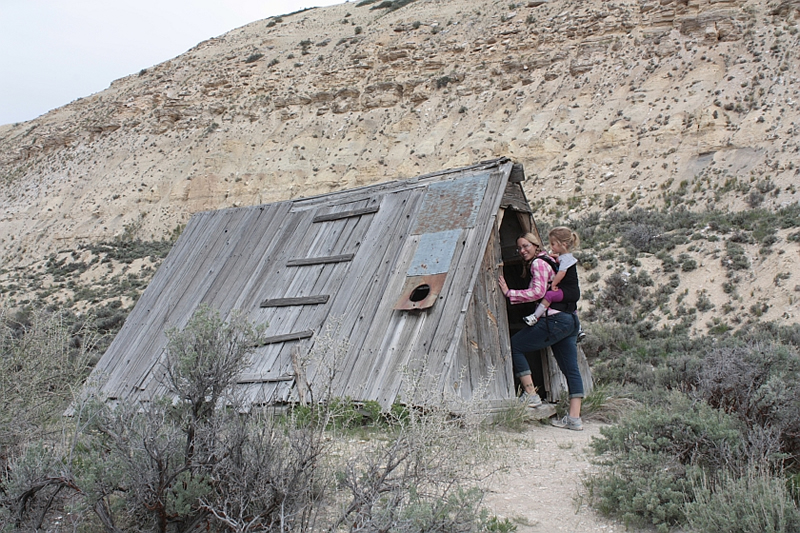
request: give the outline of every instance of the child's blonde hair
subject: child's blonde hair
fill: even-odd
[[[580,241],[578,235],[568,227],[562,226],[558,227],[555,227],[550,230],[548,235],[550,239],[555,240],[563,244],[568,251],[572,251],[573,249],[578,247]]]

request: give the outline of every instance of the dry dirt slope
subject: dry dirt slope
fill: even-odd
[[[259,21],[199,45],[174,59],[113,82],[107,90],[78,100],[27,123],[0,126],[0,252],[3,283],[14,282],[14,268],[38,265],[47,255],[127,233],[145,239],[165,236],[199,210],[260,203],[415,175],[505,155],[525,164],[529,197],[541,207],[543,218],[640,207],[740,210],[758,206],[774,209],[797,203],[797,179],[798,1],[691,0],[549,1],[416,0],[396,10],[351,2]],[[769,293],[768,317],[797,321],[798,247],[784,230],[769,258],[755,245],[745,245],[752,267],[744,280],[754,295]],[[705,285],[718,308],[725,300],[719,245],[677,250],[694,256],[700,267],[682,279],[692,297]],[[7,301],[17,303],[24,298],[17,293]]]

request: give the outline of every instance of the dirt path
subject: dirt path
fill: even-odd
[[[492,514],[509,519],[518,525],[517,533],[560,532],[632,532],[621,523],[604,518],[588,506],[585,500],[586,489],[581,482],[585,475],[596,471],[596,467],[590,464],[591,451],[588,447],[592,437],[600,435],[601,423],[584,421],[584,431],[571,431],[552,427],[548,424],[532,423],[524,433],[509,433],[499,437],[509,443],[509,454],[503,457],[504,464],[519,465],[518,469],[510,469],[496,476],[492,481],[485,503]]]

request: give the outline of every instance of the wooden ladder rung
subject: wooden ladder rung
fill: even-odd
[[[296,297],[288,298],[266,299],[260,303],[260,308],[273,307],[282,307],[310,305],[326,304],[331,295],[316,295],[314,296]]]
[[[304,266],[320,264],[327,264],[332,263],[347,262],[353,259],[355,254],[351,253],[352,254],[345,254],[330,256],[293,259],[287,261],[286,266]]]

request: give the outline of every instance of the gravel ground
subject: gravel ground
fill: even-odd
[[[508,443],[508,449],[499,455],[502,464],[515,466],[493,476],[485,502],[491,513],[514,522],[518,526],[517,533],[560,532],[582,533],[587,532],[633,532],[621,523],[604,517],[588,506],[585,495],[587,491],[582,482],[586,475],[596,471],[596,467],[590,463],[591,451],[589,447],[592,437],[600,435],[601,422],[584,421],[584,431],[572,431],[553,427],[546,423],[533,422],[524,433],[511,433],[498,435],[499,442]]]

